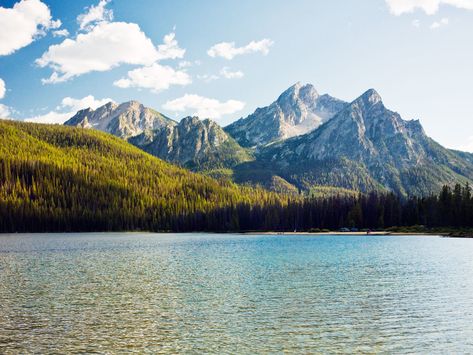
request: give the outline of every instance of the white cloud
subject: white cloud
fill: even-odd
[[[98,23],[103,22],[110,22],[113,18],[113,11],[104,7],[111,1],[109,0],[100,0],[97,6],[89,6],[87,13],[78,16],[77,20],[80,26],[80,30],[89,30]]]
[[[47,30],[58,28],[62,25],[59,20],[53,22],[48,6],[39,0],[22,0],[14,5],[13,8],[8,8],[0,7],[0,22],[1,26],[0,35],[0,55],[6,55],[11,54],[17,50],[30,44],[37,38],[44,36]]]
[[[76,39],[65,39],[61,44],[50,46],[47,52],[35,62],[41,67],[51,67],[54,71],[50,77],[41,81],[46,84],[63,82],[80,75],[94,71],[106,71],[123,64],[132,64],[149,66],[159,60],[182,58],[185,53],[185,49],[180,48],[175,37],[175,33],[169,33],[164,38],[164,43],[156,48],[151,41],[140,28],[137,24],[120,22],[101,22],[90,29],[90,32],[79,34]]]
[[[52,32],[54,37],[68,37],[69,35],[69,31],[67,29],[64,29],[60,30],[56,30]]]
[[[420,26],[420,20],[416,19],[412,21],[412,25],[417,28],[421,27]]]
[[[76,113],[74,112],[62,112],[52,111],[42,115],[35,116],[28,118],[27,117],[24,121],[26,122],[55,124],[62,124],[70,118]]]
[[[128,72],[128,78],[122,78],[114,82],[114,85],[121,88],[127,88],[131,87],[146,88],[156,93],[163,90],[167,89],[172,85],[180,85],[184,86],[190,84],[192,81],[190,76],[184,71],[178,71],[169,66],[164,66],[157,63],[152,64],[154,65],[138,68]]]
[[[473,10],[473,0],[386,0],[387,3],[392,14],[399,15],[415,11],[417,9],[423,10],[426,14],[431,15],[435,14],[439,9],[440,5],[448,5],[462,9]]]
[[[185,61],[180,61],[178,65],[178,68],[182,69],[191,67],[193,64],[192,62],[188,61],[187,61],[183,60]]]
[[[159,54],[152,42],[141,30],[137,24],[121,22],[114,22],[110,23],[102,22],[92,28],[90,32],[78,35],[76,39],[66,39],[60,44],[51,46],[36,62],[40,67],[49,67],[54,70],[49,79],[43,79],[43,83],[55,83],[62,82],[77,76],[94,71],[106,71],[121,64],[127,64],[150,65],[158,59]]]
[[[269,52],[269,48],[275,43],[269,39],[264,39],[259,41],[252,41],[245,46],[241,47],[235,47],[235,42],[223,42],[213,45],[206,53],[211,57],[221,57],[231,61],[235,56],[240,55],[259,52],[266,56]]]
[[[61,124],[70,118],[75,115],[76,112],[83,109],[89,108],[95,109],[113,100],[109,98],[99,100],[95,99],[91,94],[81,99],[77,99],[69,97],[66,97],[62,100],[60,105],[56,107],[56,109],[45,114],[32,117],[24,119],[27,122],[44,123],[57,124]]]
[[[220,73],[224,78],[229,79],[235,79],[242,78],[244,75],[245,74],[241,71],[231,71],[230,68],[226,67],[223,67],[220,72]]]
[[[0,99],[4,98],[6,91],[6,86],[4,81],[0,77]]]
[[[197,75],[198,79],[208,83],[209,82],[220,79],[222,77],[228,79],[235,79],[242,78],[245,74],[241,71],[231,71],[229,67],[224,67],[220,70],[219,74],[221,75],[211,74],[203,74]]]
[[[175,38],[175,34],[176,33],[172,32],[166,35],[165,35],[163,40],[163,44],[158,45],[158,55],[156,60],[183,58],[186,50],[179,47],[177,40]]]
[[[80,99],[76,99],[69,97],[65,97],[61,102],[57,109],[61,109],[68,108],[72,111],[76,112],[82,109],[89,108],[95,109],[106,104],[107,103],[115,101],[110,98],[96,99],[91,94]]]
[[[0,105],[0,118],[4,119],[9,117],[11,113],[11,111],[9,107],[5,105],[1,104]]]
[[[177,112],[191,111],[193,115],[196,115],[203,118],[212,118],[217,119],[226,114],[231,114],[243,109],[246,103],[235,100],[230,100],[223,102],[221,102],[216,99],[208,98],[193,94],[187,94],[177,99],[167,101],[163,106],[163,108],[170,111]]]
[[[114,82],[114,85],[121,88],[127,88],[131,87],[146,88],[156,93],[163,90],[167,89],[172,85],[180,85],[184,86],[192,83],[191,77],[184,70],[176,70],[169,66],[164,66],[157,63],[160,60],[182,58],[185,53],[185,49],[180,48],[173,32],[164,36],[163,44],[158,45],[155,63],[129,71],[126,78],[122,78]],[[190,66],[191,62],[181,61],[178,66],[180,69]]]
[[[219,79],[219,76],[214,74],[203,74],[201,75],[197,75],[197,77],[199,80],[203,80],[203,81],[208,83],[209,82]]]
[[[449,21],[449,19],[447,18],[443,18],[439,21],[436,21],[431,24],[430,28],[432,29],[436,29],[440,27],[448,25]]]

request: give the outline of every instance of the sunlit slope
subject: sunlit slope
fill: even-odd
[[[222,183],[210,178],[174,166],[150,155],[120,139],[99,131],[52,125],[43,125],[0,120],[0,227],[3,231],[132,230],[195,230],[204,226],[217,228],[221,223],[227,223],[231,218],[222,215],[222,209],[239,203],[260,204],[279,198],[260,189],[241,188],[231,183]]]

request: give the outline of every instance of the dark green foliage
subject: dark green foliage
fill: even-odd
[[[393,193],[373,192],[369,194],[356,194],[351,191],[331,188],[315,189],[309,197],[301,197],[285,180],[275,178],[279,188],[293,193],[281,194],[270,193],[260,188],[240,187],[223,178],[219,181],[203,175],[195,174],[162,161],[145,153],[122,140],[101,132],[67,127],[0,121],[0,232],[99,231],[147,230],[154,231],[249,231],[253,230],[298,231],[333,229],[344,227],[370,228],[375,229],[419,225],[425,228],[450,227],[473,227],[473,200],[470,185],[457,185],[452,189],[446,185],[439,194],[420,197],[403,198]]]
[[[59,126],[29,124],[10,121],[0,121],[0,231],[76,231],[119,230],[172,230],[177,231],[227,228],[225,217],[220,211],[240,203],[255,205],[267,203],[280,198],[261,189],[241,188],[231,183],[218,181],[198,174],[194,174],[153,157],[117,138],[98,131]]]

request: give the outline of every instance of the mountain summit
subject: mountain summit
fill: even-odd
[[[242,162],[251,160],[251,154],[226,133],[217,123],[209,119],[201,120],[197,117],[186,117],[178,123],[158,112],[144,106],[136,101],[129,101],[119,105],[111,102],[93,110],[89,108],[78,112],[64,125],[95,129],[115,135],[129,142],[147,152],[162,159],[194,170],[205,171],[221,168],[230,168]]]
[[[251,147],[258,146],[263,146],[273,142],[308,133],[330,119],[346,105],[346,103],[328,95],[320,95],[312,84],[308,84],[302,85],[299,81],[282,93],[275,102],[268,106],[263,108],[259,108],[252,114],[245,118],[241,118],[224,129],[231,135],[243,146]]]
[[[399,114],[385,108],[380,95],[372,88],[346,106],[331,119],[312,132],[264,147],[259,152],[257,158],[259,171],[261,166],[301,189],[308,190],[317,185],[328,185],[342,187],[360,191],[387,190],[403,195],[423,195],[437,191],[445,184],[470,181],[473,177],[473,166],[467,153],[461,153],[444,148],[426,135],[419,121],[404,121]],[[248,165],[244,169],[251,169]]]
[[[215,122],[209,119],[200,120],[198,117],[189,117],[184,118],[176,125],[143,133],[130,139],[129,142],[153,155],[170,162],[184,166],[192,170],[205,171],[220,168],[230,168],[245,161],[251,160],[251,156],[246,150],[241,147]]]
[[[76,126],[84,128],[92,128],[106,132],[125,139],[135,136],[149,130],[153,130],[175,125],[176,122],[156,111],[146,107],[136,101],[129,101],[119,105],[115,103],[110,102],[94,110],[90,108],[78,111],[73,117],[63,124],[70,126]]]
[[[215,176],[226,176],[238,182],[259,184],[273,190],[291,192],[310,191],[319,186],[328,186],[365,192],[374,191],[392,191],[402,196],[436,193],[446,184],[473,182],[473,155],[444,148],[426,135],[419,120],[403,120],[399,114],[386,108],[379,93],[373,89],[368,90],[349,104],[327,95],[320,95],[312,85],[298,83],[285,90],[271,106],[257,109],[254,114],[239,120],[224,129],[212,120],[187,117],[177,123],[154,110],[145,107],[138,102],[132,101],[121,104],[109,103],[96,109],[81,110],[65,124],[96,129],[113,134],[162,159],[196,171],[202,171]]]

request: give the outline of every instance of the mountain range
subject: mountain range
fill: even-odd
[[[112,134],[128,141],[132,144],[155,156],[167,161],[177,164],[195,171],[213,170],[221,168],[231,168],[241,163],[253,159],[250,151],[242,147],[215,122],[208,119],[201,120],[196,117],[186,117],[178,123],[162,114],[135,101],[130,101],[118,105],[111,102],[100,107],[95,110],[89,109],[78,111],[72,118],[65,122],[65,125],[86,128],[92,128]]]
[[[342,188],[362,192],[375,191],[391,191],[401,195],[425,195],[436,192],[445,184],[473,182],[473,155],[445,148],[427,136],[418,120],[405,120],[397,113],[386,108],[379,94],[372,88],[348,104],[327,94],[320,95],[313,85],[297,83],[284,91],[270,106],[256,109],[254,113],[223,128],[212,120],[195,117],[187,117],[177,122],[154,110],[147,108],[135,101],[119,104],[109,103],[95,110],[82,110],[64,124],[68,125],[101,130],[117,136],[153,155],[165,160],[193,170],[219,176],[218,171],[238,183],[256,184],[280,192],[315,191],[319,186]]]

